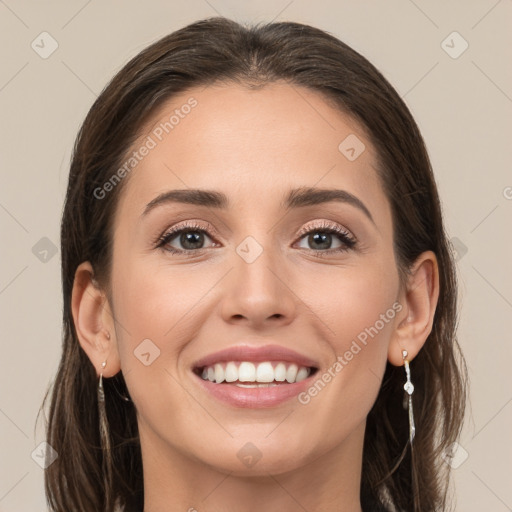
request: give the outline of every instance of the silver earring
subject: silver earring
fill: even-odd
[[[112,480],[112,476],[111,441],[110,439],[108,423],[106,411],[105,396],[103,385],[103,371],[100,375],[98,387],[98,402],[99,424],[99,429],[101,448],[103,453],[102,462],[102,466],[104,477],[106,481],[107,488],[110,487]],[[102,371],[106,367],[107,361],[103,361],[101,364]],[[109,505],[109,499],[107,495],[107,508]]]
[[[415,428],[413,411],[412,400],[412,395],[414,391],[414,386],[411,381],[411,376],[410,371],[409,362],[407,358],[408,353],[406,350],[402,350],[402,352],[406,374],[407,380],[404,385],[404,389],[408,396],[408,403],[409,425],[410,434],[409,437],[411,445],[415,436]],[[404,399],[405,403],[407,397],[405,394]]]
[[[103,381],[102,377],[103,373],[101,371],[100,375],[98,389],[98,401],[100,402],[104,402],[105,400],[104,390],[103,385]],[[105,361],[101,363],[101,366],[103,370],[106,366],[106,361]]]
[[[107,417],[106,412],[105,399],[105,395],[103,385],[103,374],[101,371],[100,375],[98,387],[99,428],[100,434],[100,438],[103,450],[110,452],[110,440]],[[105,361],[100,364],[103,370],[106,366],[107,362]]]
[[[104,404],[105,400],[105,397],[103,385],[102,373],[100,373],[100,375],[98,387],[98,404]],[[132,400],[119,392],[116,386],[114,384],[114,389],[115,389],[117,393],[124,401],[129,402]],[[106,361],[104,361],[101,365],[102,369],[104,369],[106,365]]]

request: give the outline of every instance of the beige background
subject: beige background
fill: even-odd
[[[459,449],[452,461],[458,512],[512,511],[512,401],[511,342],[512,314],[511,231],[512,209],[511,136],[512,92],[512,4],[511,0],[459,1],[378,1],[290,0],[247,2],[231,0],[206,0],[125,2],[76,0],[39,2],[0,0],[1,65],[0,69],[1,149],[0,225],[2,234],[0,276],[1,348],[0,366],[0,512],[46,510],[43,488],[43,470],[36,462],[44,432],[34,421],[47,386],[53,378],[61,352],[61,300],[59,251],[52,255],[52,245],[59,247],[59,225],[73,141],[86,112],[109,79],[137,52],[160,37],[195,20],[218,14],[241,21],[300,21],[330,31],[367,57],[390,81],[406,101],[422,130],[434,167],[444,207],[446,227],[457,251],[461,289],[460,339],[467,358],[471,380],[471,406]],[[45,30],[57,41],[58,49],[45,60],[30,47],[45,37],[45,49],[50,48],[48,36],[37,37]],[[464,39],[470,46],[456,58],[450,57],[463,49]]]

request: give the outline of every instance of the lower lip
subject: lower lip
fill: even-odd
[[[246,408],[269,408],[280,404],[296,396],[310,386],[313,374],[300,382],[284,384],[279,384],[275,386],[257,388],[247,388],[239,387],[233,384],[217,384],[210,381],[202,379],[202,377],[194,373],[195,377],[199,380],[201,385],[216,398],[232,406]]]

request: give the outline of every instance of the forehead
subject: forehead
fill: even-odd
[[[376,154],[362,127],[356,121],[328,103],[320,93],[295,85],[276,83],[254,91],[240,85],[222,84],[190,89],[167,100],[141,129],[141,135],[130,151],[146,146],[151,147],[131,171],[118,208],[128,208],[140,214],[147,203],[157,195],[170,189],[187,188],[222,189],[239,206],[253,207],[263,200],[281,199],[285,191],[298,186],[343,188],[359,196],[365,196],[367,204],[385,201],[376,172]]]

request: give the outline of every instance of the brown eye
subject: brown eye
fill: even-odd
[[[206,239],[212,240],[205,229],[195,223],[190,225],[182,225],[168,231],[158,238],[156,247],[161,248],[172,253],[180,253],[200,251],[207,248],[204,245]],[[174,246],[178,244],[178,248]]]
[[[195,250],[203,248],[202,246],[205,240],[205,236],[204,232],[196,230],[194,231],[184,230],[180,231],[167,236],[165,242],[166,246],[170,244],[172,240],[177,239],[177,241],[181,246],[180,250]]]
[[[353,236],[347,231],[335,225],[329,224],[314,227],[306,231],[301,231],[301,241],[306,243],[308,247],[302,247],[300,248],[310,249],[314,251],[333,253],[347,251],[355,246],[357,242]]]

